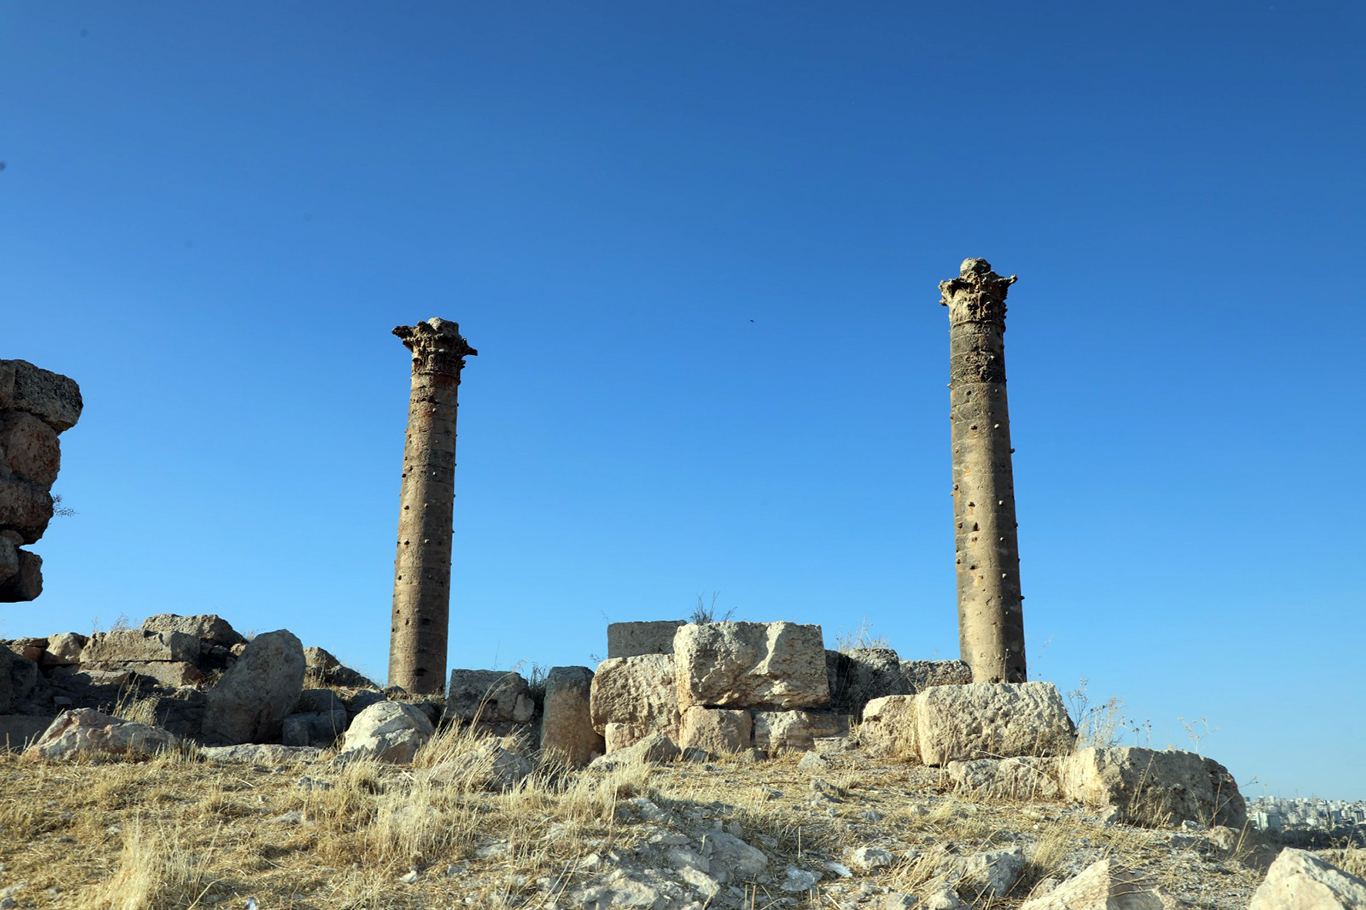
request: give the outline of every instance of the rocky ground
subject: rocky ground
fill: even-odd
[[[756,762],[740,757],[710,762],[628,763],[613,768],[565,772],[543,767],[509,790],[490,789],[490,767],[466,763],[461,773],[432,773],[480,750],[472,738],[452,729],[426,744],[411,766],[335,761],[327,751],[279,762],[220,763],[187,746],[149,760],[59,763],[0,753],[0,907],[291,907],[764,908],[1017,907],[1107,856],[1130,868],[1181,907],[1246,908],[1273,852],[1226,828],[1145,829],[1117,823],[1095,812],[1044,798],[978,800],[955,795],[944,771],[869,756],[842,739],[820,751]],[[1358,875],[1366,864],[1366,851],[1331,857]]]

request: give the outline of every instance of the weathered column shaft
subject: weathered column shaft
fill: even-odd
[[[967,259],[962,265],[959,278],[940,283],[941,301],[950,311],[950,388],[956,566],[961,656],[971,666],[975,682],[1022,682],[1027,679],[1018,548],[1004,354],[1006,295],[1015,278],[996,275],[984,259]]]
[[[417,693],[432,693],[444,690],[448,643],[457,411],[457,395],[465,357],[477,354],[460,334],[457,323],[434,319],[414,326],[399,326],[392,331],[412,353],[412,378],[403,467],[391,631],[389,683]]]

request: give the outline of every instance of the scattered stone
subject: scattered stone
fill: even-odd
[[[1219,763],[1191,752],[1154,750],[1136,747],[1082,749],[1062,759],[1060,773],[1063,796],[1089,806],[1119,808],[1125,821],[1134,824],[1159,827],[1178,824],[1186,820],[1214,823],[1241,830],[1247,821],[1245,803],[1231,774]]]
[[[882,847],[874,846],[864,846],[852,850],[849,855],[849,866],[862,873],[866,873],[885,868],[891,867],[896,861],[895,855]]]
[[[533,764],[525,756],[501,746],[494,739],[486,738],[472,749],[454,758],[440,763],[418,774],[419,779],[441,786],[453,786],[463,790],[505,791],[517,786],[533,772]]]
[[[396,764],[406,764],[411,762],[418,749],[434,735],[434,726],[425,714],[415,706],[407,703],[385,701],[373,705],[357,715],[345,733],[342,747],[337,756],[338,761],[365,758]]]
[[[750,881],[766,872],[769,860],[764,852],[733,835],[722,831],[710,831],[703,836],[700,847],[701,855],[707,859],[709,866],[709,874],[722,884]]]
[[[26,755],[51,760],[60,760],[94,756],[147,757],[178,747],[179,739],[165,730],[143,724],[133,723],[102,714],[92,709],[83,708],[65,712],[57,717],[48,728],[26,751]]]
[[[237,661],[208,692],[204,722],[204,735],[207,740],[230,744],[279,741],[283,720],[299,702],[305,670],[302,645],[297,637],[286,629],[259,635],[247,644]]]
[[[573,768],[583,767],[596,757],[607,752],[603,735],[593,728],[591,714],[591,691],[594,674],[588,667],[553,667],[546,676],[540,741],[542,752]]]
[[[789,892],[807,892],[814,888],[820,877],[819,873],[803,870],[793,865],[786,866],[784,878],[780,885],[783,890]]]
[[[831,768],[831,764],[828,759],[816,752],[807,752],[798,763],[797,767],[799,771],[811,773],[823,773],[828,772]]]
[[[686,624],[686,620],[667,620],[663,621],[628,622],[612,623],[607,626],[608,658],[632,657],[649,654],[672,654],[674,637],[677,629]]]
[[[987,894],[999,900],[1009,894],[1025,869],[1026,863],[1022,848],[1018,847],[977,853],[957,862],[955,871],[963,877],[958,886],[958,891],[976,901]]]
[[[446,717],[467,722],[476,721],[487,724],[507,722],[526,723],[532,719],[535,709],[526,680],[518,673],[511,671],[455,669],[451,671],[446,700]]]
[[[673,739],[662,733],[654,733],[625,748],[610,752],[592,761],[588,767],[601,770],[608,770],[636,762],[655,764],[660,764],[676,760],[682,752]]]
[[[1366,880],[1349,874],[1307,851],[1286,847],[1269,867],[1266,877],[1251,899],[1249,910],[1357,910],[1366,907]]]
[[[1046,893],[1028,900],[1019,910],[1165,910],[1172,905],[1152,888],[1144,876],[1121,867],[1114,859],[1108,857],[1091,865],[1078,875],[1058,885]]]
[[[924,765],[940,766],[956,760],[1053,755],[1069,751],[1075,737],[1060,693],[1051,682],[1027,682],[1023,683],[982,683],[931,687],[916,695],[917,740]]]
[[[825,705],[830,697],[821,626],[789,623],[720,622],[682,625],[675,634],[674,651],[679,709],[691,706],[804,708]]]
[[[208,746],[199,748],[199,756],[205,760],[221,764],[236,764],[272,766],[294,762],[315,760],[321,756],[322,749],[307,747],[294,747],[276,744],[247,743],[224,746]]]

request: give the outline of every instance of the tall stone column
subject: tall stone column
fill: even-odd
[[[458,388],[465,357],[478,354],[459,333],[458,323],[435,318],[413,326],[399,326],[392,331],[412,353],[411,391],[404,455],[391,631],[389,682],[415,693],[432,693],[444,691],[448,640]]]
[[[1016,521],[1003,340],[1008,288],[1018,279],[995,274],[986,260],[974,258],[963,261],[958,278],[940,283],[941,303],[949,308],[951,433],[957,586],[961,657],[971,667],[974,682],[1022,682],[1027,679]]]

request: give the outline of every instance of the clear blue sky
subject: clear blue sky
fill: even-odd
[[[451,666],[581,665],[604,653],[607,621],[684,617],[701,593],[741,619],[821,623],[828,642],[867,621],[907,659],[957,656],[946,383],[948,324],[935,287],[971,255],[1013,274],[1007,345],[1031,676],[1122,698],[1156,745],[1191,746],[1179,717],[1218,727],[1199,747],[1229,765],[1248,792],[1366,798],[1366,496],[1363,492],[1363,213],[1366,209],[1366,6],[1344,3],[949,4],[873,3],[4,3],[0,17],[0,357],[26,359],[80,381],[86,414],[65,437],[59,491],[79,515],[55,521],[41,544],[47,591],[36,603],[0,607],[0,636],[39,635],[158,612],[218,612],[244,631],[284,627],[383,678],[409,365],[391,327],[437,316],[457,321],[475,348],[461,391]]]

